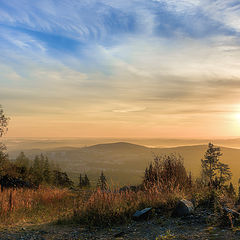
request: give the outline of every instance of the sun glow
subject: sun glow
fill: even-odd
[[[240,120],[240,113],[237,113],[235,116],[235,117],[239,122]]]

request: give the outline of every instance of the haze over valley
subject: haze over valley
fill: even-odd
[[[167,155],[172,153],[179,154],[184,158],[184,164],[189,172],[191,172],[195,178],[199,176],[201,168],[201,161],[207,148],[207,145],[210,140],[206,139],[122,139],[100,138],[89,138],[41,139],[19,139],[10,138],[5,140],[9,153],[11,159],[15,159],[22,150],[28,157],[32,158],[42,153],[47,155],[50,161],[58,164],[63,170],[68,172],[75,182],[78,182],[79,173],[88,173],[94,184],[102,170],[108,178],[110,183],[116,185],[126,185],[139,184],[142,180],[143,173],[148,164],[153,160],[155,155]],[[240,139],[215,139],[214,144],[220,146],[223,154],[222,159],[224,163],[228,164],[233,174],[233,182],[236,184],[240,175],[240,145]]]

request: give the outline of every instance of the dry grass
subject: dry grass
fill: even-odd
[[[133,213],[137,210],[147,207],[160,208],[162,212],[168,213],[175,205],[180,198],[194,199],[196,205],[200,204],[209,203],[211,196],[206,189],[193,186],[191,190],[181,190],[177,187],[163,190],[160,186],[154,185],[149,189],[141,190],[136,192],[132,191],[120,192],[116,190],[108,191],[94,190],[96,191],[85,190],[74,192],[67,189],[61,189],[46,187],[41,187],[37,190],[24,189],[10,190],[5,190],[0,193],[0,226],[4,227],[10,224],[15,225],[24,225],[54,222],[61,224],[76,223],[86,225],[100,225],[109,226],[109,225],[129,222]]]
[[[133,213],[137,210],[148,207],[159,208],[165,209],[165,211],[169,210],[175,205],[177,200],[184,197],[185,195],[183,192],[176,189],[174,192],[161,192],[158,187],[155,186],[150,189],[136,192],[132,191],[121,192],[115,191],[104,191],[98,190],[94,192],[86,202],[78,202],[78,206],[75,206],[74,212],[74,216],[70,218],[73,222],[77,222],[82,224],[95,225],[110,225],[118,223],[124,223],[128,222],[131,218]]]
[[[184,197],[184,192],[176,190],[173,192],[161,192],[156,186],[148,190],[135,192],[131,191],[122,192],[116,191],[105,191],[97,190],[93,192],[88,191],[72,192],[66,189],[48,188],[41,187],[37,190],[24,189],[6,190],[0,193],[0,226],[6,226],[10,224],[15,225],[43,223],[57,221],[60,223],[78,223],[90,225],[96,224],[105,225],[127,222],[130,220],[132,215],[136,210],[147,207],[162,207],[166,209],[173,207],[177,199]]]
[[[3,225],[15,224],[24,223],[37,223],[56,220],[68,212],[73,208],[74,204],[74,199],[77,197],[71,193],[66,189],[61,189],[46,187],[41,187],[37,190],[27,189],[6,189],[2,192],[0,192],[0,224]]]

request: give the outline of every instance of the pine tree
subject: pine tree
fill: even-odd
[[[87,174],[85,174],[84,179],[84,183],[85,187],[89,187],[90,186],[90,182],[88,178]]]
[[[100,177],[99,176],[97,187],[101,189],[102,190],[107,190],[107,180],[102,170]]]
[[[90,186],[90,182],[86,173],[83,178],[81,173],[79,177],[79,182],[78,187],[81,188],[89,187]]]
[[[38,185],[42,183],[43,182],[43,178],[42,169],[41,162],[39,156],[35,156],[35,157],[33,165],[33,174],[32,178],[35,185]]]
[[[8,154],[4,151],[6,151],[6,147],[2,144],[0,142],[0,178],[8,173],[8,169],[9,169],[11,164],[10,163],[8,156]]]
[[[230,169],[227,164],[224,164],[220,162],[219,163],[217,167],[217,168],[219,172],[219,185],[222,186],[226,183],[225,182],[229,181],[231,179],[232,175],[231,171],[230,170]]]
[[[81,174],[80,174],[79,178],[79,182],[78,186],[79,188],[83,188],[84,184],[84,181]]]
[[[231,179],[232,174],[227,164],[224,164],[220,162],[220,158],[222,155],[221,151],[219,147],[215,147],[212,143],[208,143],[208,148],[204,156],[204,159],[201,159],[202,165],[202,171],[204,178],[208,178],[208,183],[210,187],[221,188],[225,183]]]
[[[54,170],[53,173],[53,183],[55,186],[64,187],[69,187],[73,186],[73,183],[68,176],[66,172],[62,172],[57,170]]]
[[[222,154],[219,147],[213,147],[215,146],[211,143],[209,143],[208,146],[208,148],[204,156],[204,159],[201,159],[202,165],[202,169],[204,174],[209,178],[209,183],[211,187],[213,184],[214,177],[216,176],[216,170],[218,166],[219,162],[219,158]]]
[[[50,184],[51,182],[51,174],[49,162],[47,157],[45,157],[44,165],[43,170],[43,178],[45,183]]]
[[[18,177],[22,179],[23,180],[27,180],[29,173],[29,164],[30,160],[28,159],[24,153],[25,152],[21,152],[16,159],[15,163],[17,174],[18,172]]]

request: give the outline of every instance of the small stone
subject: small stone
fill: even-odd
[[[146,208],[142,210],[138,211],[135,212],[133,216],[134,221],[135,220],[139,220],[146,219],[149,215],[152,209],[151,206],[150,208]]]
[[[115,239],[116,238],[122,237],[125,233],[122,231],[114,235]]]

